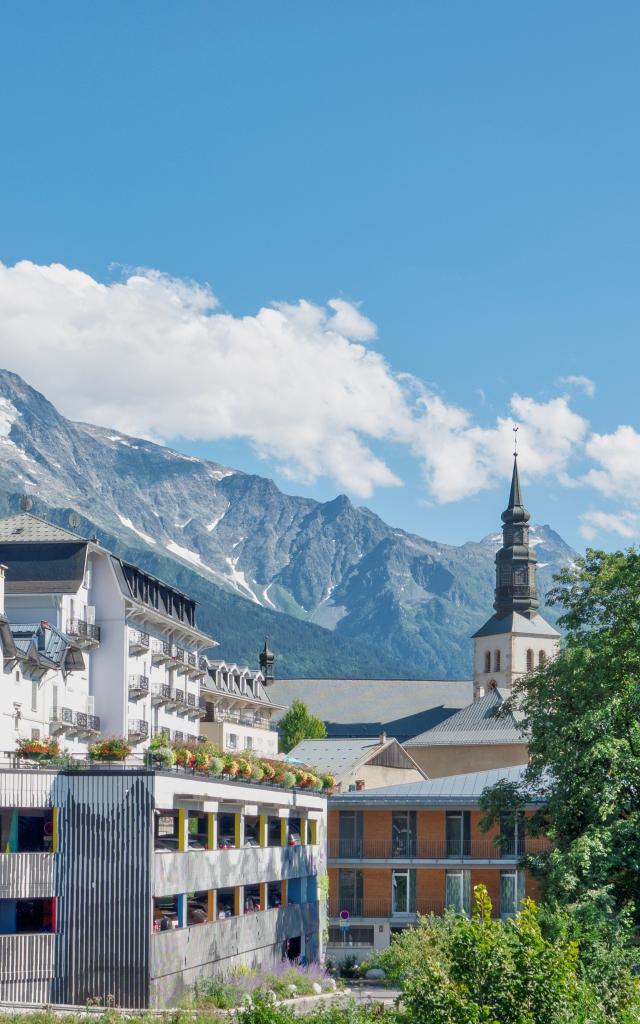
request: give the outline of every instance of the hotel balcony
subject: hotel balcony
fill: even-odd
[[[269,717],[252,711],[240,711],[223,708],[214,708],[213,713],[213,721],[218,722],[226,722],[254,727],[269,730],[275,730]]]
[[[372,862],[379,865],[387,863],[397,866],[399,862],[440,864],[449,865],[453,862],[503,862],[507,860],[516,861],[528,854],[540,852],[548,848],[548,842],[543,839],[525,837],[516,843],[510,843],[501,847],[494,844],[492,840],[418,840],[414,841],[370,840],[329,840],[328,845],[328,860],[335,863]]]
[[[174,646],[172,643],[151,638],[151,659],[153,664],[160,664],[168,662],[173,658]]]
[[[142,675],[130,675],[128,678],[128,693],[130,701],[136,701],[149,694],[149,677]]]
[[[83,712],[79,712],[68,708],[52,708],[50,717],[49,728],[50,734],[63,733],[69,735],[74,735],[90,737],[100,733],[100,717]]]
[[[128,719],[128,738],[136,743],[147,739],[149,735],[149,726],[148,721],[136,719]]]
[[[168,684],[153,683],[151,689],[151,700],[152,704],[158,706],[170,703],[172,699],[173,692],[171,686]]]
[[[77,641],[80,646],[85,647],[89,647],[94,646],[100,643],[101,635],[100,627],[95,624],[79,618],[72,618],[67,621],[66,630],[67,635]]]
[[[139,630],[129,629],[129,653],[130,655],[146,653],[150,647],[150,635]]]

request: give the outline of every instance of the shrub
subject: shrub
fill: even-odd
[[[210,758],[210,754],[204,749],[198,749],[193,752],[193,768],[199,772],[207,772],[209,768]]]
[[[285,788],[289,789],[294,787],[296,783],[296,777],[294,773],[290,772],[285,772],[283,775],[281,785]]]
[[[89,747],[89,754],[90,758],[95,760],[116,761],[124,760],[131,753],[132,749],[125,739],[121,737],[112,737],[97,741]]]
[[[175,764],[176,756],[174,750],[168,746],[157,745],[151,749],[152,756],[154,761],[167,767],[171,767]]]
[[[16,741],[16,755],[19,757],[24,757],[36,759],[56,757],[60,756],[61,750],[57,738],[38,739],[40,740],[33,739],[21,738]]]
[[[194,751],[185,746],[175,747],[175,763],[180,767],[189,768],[187,769],[193,768],[195,758]]]
[[[265,774],[262,765],[257,763],[252,766],[252,777],[255,781],[260,782],[264,779]]]
[[[214,754],[210,757],[209,764],[209,773],[215,775],[219,775],[222,773],[224,766],[224,759],[218,754]]]

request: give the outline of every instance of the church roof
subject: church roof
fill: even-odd
[[[346,679],[342,678],[298,679],[277,679],[269,688],[270,696],[286,707],[296,698],[303,700],[311,713],[325,722],[329,737],[368,739],[384,731],[401,742],[437,724],[468,704],[473,694],[472,681],[465,680]]]
[[[533,614],[530,618],[514,611],[500,617],[496,613],[477,631],[473,634],[473,638],[494,636],[512,633],[519,635],[546,637],[557,637],[561,634],[544,619],[542,615],[538,613]]]
[[[406,742],[406,747],[461,746],[496,744],[526,744],[526,738],[518,726],[515,716],[511,713],[498,715],[498,710],[510,692],[496,688],[439,724]]]

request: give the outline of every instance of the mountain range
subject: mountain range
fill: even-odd
[[[501,541],[500,533],[458,546],[441,544],[389,526],[368,508],[355,506],[344,494],[326,503],[282,493],[272,480],[198,458],[100,426],[73,422],[63,417],[45,397],[12,372],[0,371],[0,514],[16,512],[25,493],[33,499],[33,512],[68,528],[71,512],[79,514],[78,534],[95,535],[104,546],[189,593],[199,602],[198,623],[220,642],[215,656],[254,664],[264,635],[270,635],[279,675],[315,677],[466,678],[472,669],[470,636],[492,612],[495,552]],[[549,526],[536,525],[531,530],[538,557],[540,590],[544,596],[554,573],[577,555]]]

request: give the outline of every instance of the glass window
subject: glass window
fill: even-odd
[[[362,851],[363,825],[363,811],[339,811],[339,856],[344,857],[356,857],[361,855]]]
[[[471,905],[471,876],[469,871],[459,870],[461,871],[447,871],[445,877],[445,907],[454,909],[458,913],[470,913]]]
[[[350,926],[346,928],[334,925],[329,927],[329,944],[336,945],[359,946],[374,946],[374,926]]]
[[[532,649],[528,649],[526,656],[526,665],[527,671],[532,671],[534,667],[534,653]]]
[[[525,824],[524,815],[519,811],[515,816],[511,815],[500,815],[500,831],[503,842],[501,846],[501,856],[510,857],[520,857],[524,856],[525,850]]]
[[[455,857],[468,856],[470,852],[470,811],[447,811],[446,816],[446,857]]]
[[[501,669],[501,651],[497,649],[494,653],[494,671],[499,672]]]
[[[290,817],[288,820],[288,827],[287,842],[288,846],[296,846],[301,845],[301,819],[298,817]]]
[[[491,670],[491,652],[486,650],[484,658],[484,671],[488,674]]]
[[[394,871],[392,875],[392,914],[407,914],[416,912],[416,884],[415,871],[411,870],[405,871]]]
[[[355,869],[341,869],[339,872],[339,912],[343,910],[348,910],[350,914],[358,916],[362,913],[363,887],[363,876],[362,871]]]
[[[538,659],[538,663],[540,667],[544,666],[546,661],[546,654],[544,650],[540,650],[539,652]]]
[[[392,813],[392,855],[395,857],[405,858],[415,856],[416,828],[416,811],[401,811]]]

